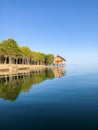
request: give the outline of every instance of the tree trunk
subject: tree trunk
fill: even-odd
[[[9,64],[13,63],[11,61],[11,57],[9,57]]]
[[[18,58],[16,58],[16,64],[18,64]]]
[[[5,57],[4,65],[5,64],[7,63],[7,57]]]
[[[22,64],[24,64],[24,59],[22,59]]]

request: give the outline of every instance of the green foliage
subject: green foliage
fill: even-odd
[[[54,59],[54,56],[51,54],[49,54],[45,56],[45,60],[46,66],[48,64],[52,64]]]
[[[15,57],[19,56],[20,52],[20,49],[18,45],[15,40],[11,39],[9,39],[2,42],[2,49],[1,49],[3,53],[3,55],[5,55],[9,57]]]
[[[5,100],[15,101],[22,91],[23,92],[28,92],[31,88],[33,85],[38,84],[44,81],[45,80],[49,79],[53,79],[55,76],[53,70],[49,70],[45,69],[46,70],[38,70],[38,71],[36,70],[29,73],[31,74],[25,75],[17,75],[16,78],[16,80],[14,76],[8,77],[4,77],[0,78],[0,98],[3,98]]]
[[[48,65],[52,64],[54,57],[52,54],[46,54],[38,52],[31,51],[29,47],[25,46],[21,47],[20,48],[16,41],[12,39],[7,39],[9,40],[4,40],[4,41],[0,43],[0,63],[13,63],[13,64],[17,62],[19,64],[29,64],[27,63],[32,64],[45,64],[47,65],[50,64]]]
[[[32,53],[30,49],[29,48],[29,47],[24,46],[20,48],[22,55],[24,58],[30,58],[31,57],[31,53]]]

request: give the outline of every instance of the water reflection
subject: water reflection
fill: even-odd
[[[59,78],[63,76],[65,76],[65,72],[66,72],[64,67],[58,67],[53,69],[54,71],[54,73],[55,77]]]
[[[3,98],[5,100],[15,101],[21,92],[28,92],[33,85],[38,84],[48,79],[54,79],[56,77],[60,77],[65,75],[65,71],[64,68],[57,68],[51,69],[47,68],[49,69],[41,69],[30,71],[32,72],[19,73],[15,75],[8,75],[0,76],[0,98]]]

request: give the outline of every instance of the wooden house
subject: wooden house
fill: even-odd
[[[62,57],[58,55],[55,57],[54,58],[53,64],[62,65],[66,63],[66,59],[65,59]]]

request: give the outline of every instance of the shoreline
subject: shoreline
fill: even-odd
[[[23,64],[25,65],[19,64],[0,64],[0,76],[5,75],[12,75],[20,73],[27,73],[33,70],[45,69],[46,68],[51,68],[51,66],[49,65],[45,66],[47,65],[31,65]]]
[[[13,67],[11,68],[16,67],[20,68],[23,67],[30,67],[32,68],[35,67],[37,68],[42,67],[40,68],[45,67],[52,67],[49,65],[33,65],[29,64],[31,65],[27,64],[0,64],[0,69],[7,68]]]

